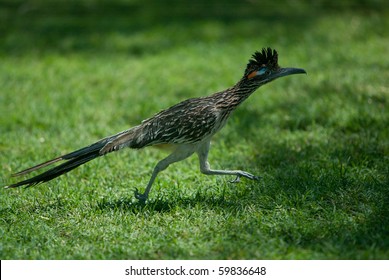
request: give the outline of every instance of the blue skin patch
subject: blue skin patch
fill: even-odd
[[[264,67],[262,68],[257,71],[257,75],[261,75],[265,74],[265,73],[267,69],[268,68]]]

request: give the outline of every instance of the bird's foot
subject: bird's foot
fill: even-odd
[[[234,183],[238,183],[240,182],[240,178],[243,177],[244,177],[251,180],[259,181],[261,178],[261,177],[253,175],[253,174],[243,171],[239,171],[235,179],[229,182]]]
[[[135,198],[136,198],[140,201],[138,202],[144,203],[145,203],[145,202],[148,197],[149,196],[145,193],[141,194],[141,192],[140,194],[137,188],[135,188],[134,194]]]

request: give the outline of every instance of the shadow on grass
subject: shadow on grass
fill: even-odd
[[[278,38],[299,38],[302,29],[306,33],[309,28],[313,28],[317,15],[327,11],[331,12],[348,9],[365,11],[382,9],[381,5],[370,1],[347,1],[342,5],[337,5],[332,1],[322,1],[316,5],[311,5],[305,1],[259,1],[231,1],[225,2],[205,0],[196,1],[189,5],[185,2],[176,0],[168,3],[155,0],[140,1],[50,1],[34,0],[30,1],[10,0],[1,2],[0,31],[3,35],[0,41],[0,50],[8,55],[18,55],[30,52],[89,53],[123,53],[137,56],[199,42],[226,42],[237,39],[255,38],[261,36],[265,39]],[[290,13],[291,8],[294,12]]]
[[[269,159],[258,158],[258,165],[269,164],[267,173],[265,173],[263,182],[249,186],[246,181],[242,183],[243,187],[235,188],[233,184],[225,186],[224,192],[199,190],[195,195],[159,194],[144,204],[136,202],[132,199],[103,199],[97,202],[96,208],[100,211],[115,211],[132,213],[138,215],[149,215],[174,212],[178,209],[208,209],[239,216],[248,209],[255,209],[256,216],[244,215],[242,221],[236,224],[233,232],[238,232],[243,236],[253,236],[249,239],[238,237],[232,233],[225,236],[225,247],[230,247],[231,243],[249,244],[257,242],[255,237],[259,234],[271,237],[285,244],[285,252],[277,252],[278,258],[305,258],[294,254],[302,250],[314,252],[313,258],[348,259],[378,259],[387,258],[389,253],[389,213],[386,206],[389,202],[389,195],[387,178],[377,178],[372,174],[366,174],[355,168],[348,162],[337,159],[330,161],[315,160],[322,152],[320,147],[305,147],[297,152],[284,145],[276,145],[272,144]]]
[[[192,208],[199,204],[203,207],[210,208],[216,208],[233,209],[241,206],[238,196],[236,200],[232,201],[226,198],[224,193],[211,196],[206,193],[199,191],[194,196],[184,197],[179,196],[171,197],[160,197],[148,199],[146,203],[130,198],[111,200],[103,199],[97,203],[97,208],[101,211],[113,210],[118,211],[123,211],[136,214],[149,211],[161,213],[174,211],[178,207],[186,209],[187,208]]]
[[[297,16],[281,18],[277,13],[264,13],[262,9],[257,9],[256,5],[250,2],[241,5],[241,1],[220,4],[216,1],[197,1],[192,7],[181,1],[174,1],[167,7],[165,2],[151,0],[147,1],[101,1],[94,3],[90,1],[55,1],[46,3],[37,0],[27,2],[23,1],[5,2],[3,8],[2,20],[8,28],[0,29],[5,36],[0,41],[0,50],[8,54],[22,54],[31,51],[35,52],[86,53],[124,53],[129,55],[138,56],[157,52],[202,41],[226,40],[256,36],[257,28],[247,30],[243,29],[239,31],[234,25],[239,22],[260,19],[264,28],[268,24],[291,21],[289,33],[293,27],[295,33],[306,24]]]

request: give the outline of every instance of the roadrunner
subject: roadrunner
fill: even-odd
[[[24,185],[28,187],[51,180],[76,168],[96,158],[125,148],[140,149],[145,147],[166,144],[173,148],[173,152],[165,158],[158,162],[154,169],[144,192],[140,193],[135,188],[135,197],[141,201],[145,201],[159,172],[163,171],[171,164],[183,160],[196,153],[199,159],[201,173],[208,175],[232,175],[237,177],[232,182],[239,182],[240,178],[244,177],[251,180],[260,180],[257,176],[241,170],[215,170],[211,168],[207,158],[210,147],[211,137],[222,128],[233,111],[257,89],[261,86],[274,80],[288,75],[306,73],[304,69],[292,68],[281,68],[278,64],[278,52],[269,48],[265,48],[254,53],[248,63],[243,76],[234,86],[226,90],[204,97],[187,99],[169,108],[158,113],[152,117],[143,121],[138,125],[129,129],[102,139],[91,145],[48,161],[14,174],[14,176],[20,176],[61,161],[65,162],[34,177],[6,186],[6,188],[14,188]]]

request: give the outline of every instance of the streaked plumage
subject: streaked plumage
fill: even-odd
[[[213,135],[222,128],[233,110],[262,85],[280,77],[292,74],[305,73],[303,69],[291,68],[281,68],[278,64],[278,53],[268,47],[260,52],[255,52],[247,65],[244,75],[238,83],[229,89],[204,97],[188,99],[158,113],[152,117],[143,121],[139,125],[109,137],[103,139],[89,146],[38,165],[15,174],[16,176],[23,175],[58,162],[64,160],[65,162],[41,174],[6,187],[12,188],[24,185],[30,186],[49,181],[95,158],[126,147],[138,149],[150,146],[168,144],[176,149],[166,158],[160,161],[156,166],[144,193],[140,195],[136,190],[136,197],[141,200],[145,200],[158,173],[166,168],[172,163],[182,160],[195,153],[199,155],[201,173],[212,175],[235,175],[238,181],[241,176],[251,179],[258,179],[258,177],[246,172],[238,170],[211,170],[207,159],[210,141]]]

